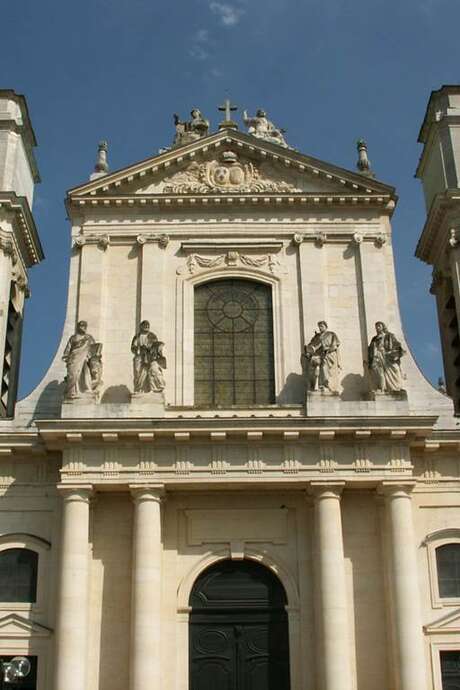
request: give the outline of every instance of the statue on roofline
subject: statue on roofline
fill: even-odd
[[[209,121],[202,116],[200,109],[194,108],[191,112],[191,119],[188,121],[181,121],[178,115],[174,113],[174,123],[176,130],[173,147],[177,147],[191,143],[207,135],[209,131]]]
[[[245,109],[243,112],[243,122],[248,128],[248,133],[254,136],[279,145],[285,148],[289,148],[289,147],[283,136],[286,130],[277,127],[267,118],[266,113],[263,109],[258,109],[255,116],[250,117]]]

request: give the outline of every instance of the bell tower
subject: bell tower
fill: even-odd
[[[34,186],[40,179],[34,153],[36,141],[30,120],[25,98],[11,90],[0,90],[0,374],[0,417],[13,417],[16,399],[24,306],[24,299],[29,296],[28,279],[28,269],[43,259],[43,252],[31,210],[32,206]]]
[[[432,92],[427,107],[418,140],[424,146],[417,169],[416,175],[422,182],[427,212],[427,218],[416,251],[416,256],[433,267],[433,279],[431,290],[436,299],[447,391],[453,399],[457,414],[460,413],[460,207],[460,85],[444,85],[438,90]]]

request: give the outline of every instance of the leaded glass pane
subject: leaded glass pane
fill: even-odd
[[[0,552],[0,602],[36,602],[36,596],[38,555],[36,552],[23,548],[12,548]]]
[[[460,690],[460,651],[453,650],[451,651],[441,651],[440,654],[442,685],[442,690]]]
[[[439,591],[440,597],[460,597],[460,544],[447,544],[437,548],[436,553]]]
[[[254,281],[230,279],[208,283],[195,288],[195,404],[210,407],[217,406],[267,404],[274,403],[273,328],[271,289],[267,286]]]

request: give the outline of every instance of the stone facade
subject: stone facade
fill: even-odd
[[[394,189],[366,175],[344,170],[223,124],[217,133],[203,136],[113,174],[105,170],[67,194],[67,210],[71,221],[72,247],[67,317],[58,354],[40,385],[0,423],[0,549],[26,547],[39,554],[37,599],[33,604],[0,603],[0,653],[38,656],[37,690],[142,690],[146,687],[187,690],[189,686],[189,597],[196,578],[209,566],[225,559],[258,561],[276,575],[286,591],[292,690],[441,690],[440,650],[460,650],[460,598],[440,596],[435,548],[460,542],[459,453],[460,434],[451,399],[433,388],[418,370],[403,336],[397,302],[391,239],[391,219],[396,199]],[[195,399],[194,289],[201,284],[228,278],[254,281],[270,287],[273,313],[274,400],[268,405],[197,406]],[[305,358],[300,355],[323,320],[341,343],[337,390],[306,390]],[[375,334],[375,322],[383,322],[401,346],[402,390],[377,391],[368,366],[368,346]],[[165,380],[164,390],[134,391],[132,357],[144,357],[151,347]],[[99,358],[98,393],[66,396],[65,374],[90,375],[91,356]],[[83,320],[91,337],[85,357],[63,360],[65,347]],[[133,341],[142,320],[147,320],[157,340]]]

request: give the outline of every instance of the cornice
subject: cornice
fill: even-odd
[[[90,196],[70,197],[67,202],[67,206],[70,216],[72,209],[113,208],[147,208],[163,212],[172,209],[184,208],[191,209],[218,209],[224,212],[231,208],[236,209],[246,206],[273,207],[277,208],[300,207],[311,209],[341,207],[377,208],[391,216],[395,208],[393,199],[390,194],[346,194],[342,195],[297,193],[253,193],[251,194],[235,194],[203,195],[199,194],[173,195],[164,194],[148,195]]]
[[[33,216],[26,198],[17,196],[14,192],[0,192],[0,207],[7,211],[14,214],[19,232],[17,239],[19,248],[24,248],[26,254],[22,257],[27,267],[37,264],[44,258],[43,250]]]
[[[438,257],[443,254],[448,245],[449,238],[448,233],[442,234],[443,225],[446,219],[452,213],[456,213],[460,215],[460,193],[458,189],[449,189],[444,192],[436,195],[433,200],[425,223],[415,251],[415,256],[425,262],[431,265],[435,264]]]

